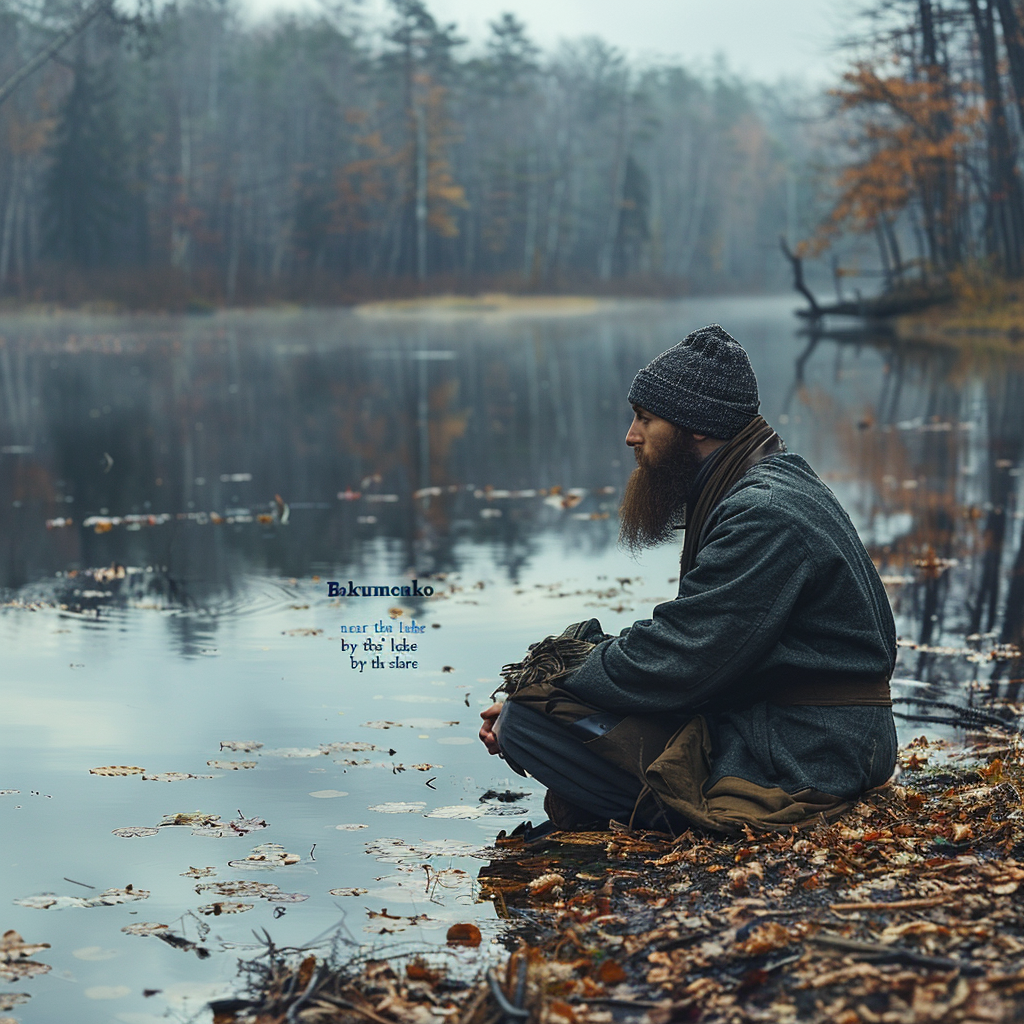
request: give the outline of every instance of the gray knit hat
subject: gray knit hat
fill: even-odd
[[[689,431],[719,439],[730,439],[757,415],[759,402],[756,379],[746,352],[719,324],[713,324],[694,331],[681,342],[657,357],[637,374],[629,391],[628,401]]]

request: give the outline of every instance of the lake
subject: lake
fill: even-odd
[[[1018,700],[1024,593],[1020,503],[1024,376],[1019,360],[966,360],[954,352],[855,334],[804,335],[789,297],[606,303],[509,312],[412,310],[235,312],[206,317],[9,315],[0,320],[0,510],[3,668],[0,725],[0,932],[14,928],[28,944],[50,943],[30,959],[51,968],[0,987],[0,1015],[27,1022],[209,1021],[205,1000],[233,989],[238,960],[259,951],[264,929],[279,947],[326,942],[344,950],[434,950],[467,969],[504,951],[494,906],[476,902],[475,876],[498,829],[543,817],[539,789],[487,756],[474,737],[503,663],[518,660],[530,642],[592,615],[614,633],[675,594],[678,546],[670,543],[633,560],[617,547],[616,505],[633,462],[623,440],[632,415],[624,399],[635,370],[697,326],[718,320],[746,346],[758,376],[764,415],[838,494],[877,562],[893,602],[902,643],[894,690],[900,714],[951,716],[928,701],[978,705]],[[448,925],[473,921],[485,934],[481,950],[442,952]],[[901,718],[903,739],[925,732],[963,740],[962,729]]]

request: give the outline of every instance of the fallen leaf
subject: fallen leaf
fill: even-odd
[[[561,874],[555,873],[546,873],[530,881],[528,887],[532,895],[537,896],[546,895],[565,884],[565,879]]]
[[[147,899],[151,896],[148,890],[136,890],[131,885],[122,889],[110,888],[93,897],[61,896],[50,893],[46,893],[13,900],[16,905],[43,910],[54,909],[58,910],[70,908],[89,908],[113,905]]]
[[[236,770],[251,769],[257,767],[257,762],[253,761],[238,761],[208,760],[207,766],[220,770]]]
[[[369,810],[382,813],[422,813],[426,806],[426,802],[387,802],[379,804],[372,805],[368,808]]]
[[[610,985],[618,984],[627,980],[627,974],[619,963],[612,959],[605,959],[601,963],[598,969],[598,977],[602,983]]]
[[[14,930],[7,930],[0,938],[0,965],[26,959],[46,949],[52,948],[49,943],[38,943],[32,944],[26,943],[20,934]]]
[[[178,772],[164,772],[166,773],[144,774],[142,777],[143,781],[153,781],[168,782],[181,781],[191,779],[209,779],[214,777],[212,776]]]
[[[169,926],[165,924],[150,922],[138,922],[122,927],[121,931],[126,934],[143,936],[159,934],[169,930]]]
[[[212,904],[201,906],[196,908],[197,912],[206,916],[218,916],[245,912],[254,908],[254,904],[250,904],[238,902],[217,902]]]
[[[329,890],[330,895],[342,897],[357,896],[366,894],[368,890],[364,888],[354,887],[349,887],[345,888],[337,888]]]
[[[481,944],[482,936],[479,928],[475,925],[468,923],[460,923],[450,926],[446,934],[447,945],[459,946],[476,947]]]
[[[123,838],[149,837],[158,834],[159,828],[137,826],[123,827],[111,831],[113,835]]]
[[[134,766],[123,766],[106,766],[89,769],[89,773],[101,776],[125,776],[141,774],[145,772],[145,768]]]
[[[269,869],[299,863],[301,859],[300,855],[287,852],[280,844],[268,843],[257,846],[245,859],[228,861],[230,867],[251,870]]]
[[[441,806],[424,815],[429,818],[458,819],[475,819],[487,815],[487,809],[478,805],[461,805]]]

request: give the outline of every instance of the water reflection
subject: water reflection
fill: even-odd
[[[304,857],[291,871],[311,898],[272,923],[279,941],[302,942],[338,922],[332,888],[366,888],[379,906],[417,908],[421,842],[488,840],[504,822],[478,813],[481,794],[511,785],[473,746],[473,718],[497,681],[497,668],[544,632],[593,613],[614,632],[672,594],[678,555],[671,545],[646,554],[639,568],[615,547],[615,506],[631,464],[623,440],[630,416],[624,397],[636,369],[694,327],[718,319],[747,346],[760,381],[763,413],[837,491],[887,581],[902,642],[896,693],[919,701],[903,711],[927,712],[926,700],[1019,699],[1024,621],[1024,547],[1019,506],[1024,368],[1013,360],[970,363],[953,351],[904,345],[882,334],[798,334],[788,298],[621,305],[576,318],[366,318],[353,313],[238,314],[192,319],[9,317],[0,329],[0,584],[10,605],[0,620],[7,652],[0,789],[20,789],[19,804],[0,804],[17,828],[19,861],[0,879],[5,899],[67,889],[64,875],[108,887],[134,880],[153,892],[152,919],[171,925],[197,899],[182,875],[189,864],[226,864],[224,851],[198,852],[186,837],[110,838],[113,827],[153,824],[182,807],[267,817],[274,841]],[[438,625],[427,670],[360,681],[338,659],[337,627],[356,605],[327,601],[321,581],[406,577],[434,580],[444,602],[403,601],[406,612]],[[100,942],[122,950],[121,975],[95,973],[96,984],[163,985],[230,977],[220,959],[169,967],[159,943],[120,934],[132,917],[81,920],[1,903],[24,935],[54,942],[54,963],[85,976],[66,951]],[[259,769],[167,785],[87,776],[89,766],[121,763],[207,775],[223,740],[251,737],[278,751],[368,742],[379,752],[310,761],[255,753]],[[109,1018],[42,984],[24,1020]],[[412,852],[393,878],[369,858],[397,832]],[[251,925],[220,921],[210,948],[246,941]],[[369,810],[399,801],[439,816],[397,815]],[[468,891],[445,914],[477,914]],[[416,764],[436,766],[437,790],[426,788]],[[475,809],[462,820],[444,816],[463,803]]]
[[[11,318],[5,325],[1,352],[0,525],[4,538],[0,585],[10,591],[69,570],[119,564],[148,570],[111,588],[125,597],[208,613],[229,611],[240,578],[265,572],[296,577],[339,568],[361,571],[368,537],[388,538],[393,565],[426,574],[458,571],[458,541],[498,544],[511,579],[535,553],[538,531],[563,531],[565,541],[599,555],[614,540],[614,507],[630,463],[622,445],[625,391],[637,367],[702,319],[699,303],[631,305],[573,319],[367,318],[351,313],[260,314],[188,319]],[[749,347],[762,384],[763,405],[796,450],[804,450],[857,514],[887,576],[908,580],[893,591],[899,613],[915,624],[905,634],[926,649],[953,632],[1019,645],[1024,631],[1024,552],[1016,503],[1024,429],[1021,368],[1004,360],[973,367],[951,350],[913,346],[853,331],[796,334],[783,303],[730,302],[722,312]],[[921,649],[912,672],[923,679],[948,670],[938,654]],[[67,585],[58,596],[80,609],[98,610],[103,602],[81,598],[82,586]],[[1015,679],[1012,663],[998,661],[993,678]]]

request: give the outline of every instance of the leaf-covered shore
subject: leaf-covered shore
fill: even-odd
[[[442,958],[429,951],[405,958],[334,961],[273,948],[246,966],[251,990],[243,997],[215,1005],[217,1024],[300,1022],[510,1024],[528,1019],[546,1024],[605,1024],[612,1021],[689,1021],[936,1022],[1013,1021],[1024,1015],[1024,802],[1024,758],[1016,746],[987,746],[969,760],[921,737],[902,751],[899,780],[866,798],[842,819],[810,830],[723,838],[688,831],[678,836],[646,832],[556,833],[536,843],[501,834],[479,878],[480,893],[508,922],[508,962],[469,981],[446,972]],[[448,933],[452,944],[480,941],[472,926]]]

